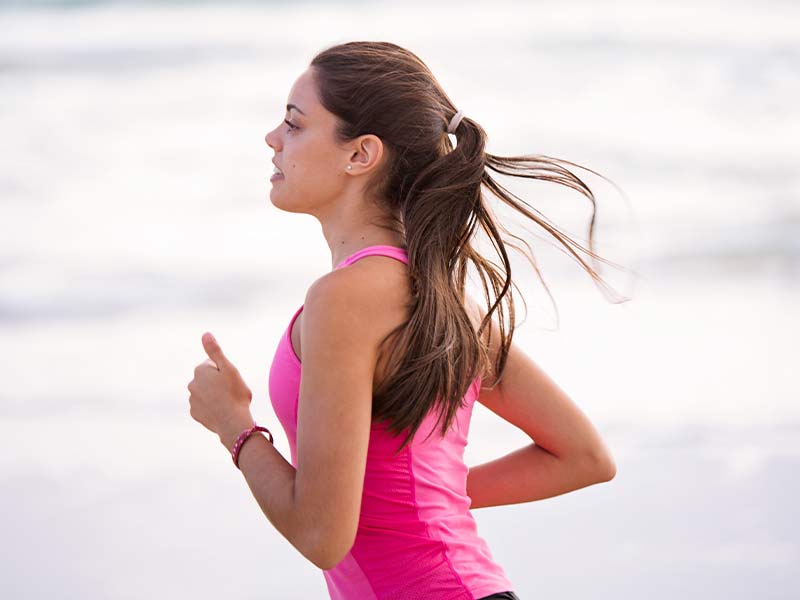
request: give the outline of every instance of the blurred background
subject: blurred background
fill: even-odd
[[[456,105],[486,129],[492,154],[547,154],[591,168],[621,187],[574,167],[597,196],[596,252],[634,271],[635,275],[591,262],[627,302],[614,302],[541,230],[511,229],[531,243],[556,306],[522,256],[512,253],[518,312],[516,339],[580,406],[606,439],[618,466],[615,480],[542,501],[473,511],[479,527],[521,598],[798,598],[800,395],[796,379],[800,325],[800,5],[790,1],[424,2],[74,2],[0,1],[0,356],[4,383],[0,396],[0,596],[10,598],[326,598],[323,576],[269,524],[218,438],[190,417],[186,386],[204,356],[201,333],[211,330],[252,389],[254,418],[274,430],[276,447],[288,458],[288,444],[269,403],[266,374],[278,341],[312,281],[332,268],[329,250],[314,217],[281,212],[269,202],[272,151],[263,136],[282,121],[289,89],[316,52],[335,43],[361,39],[390,41],[408,47],[427,63]],[[592,205],[577,192],[551,183],[500,179],[574,236],[585,239]],[[528,443],[528,437],[477,404],[465,458],[468,466],[488,461]]]

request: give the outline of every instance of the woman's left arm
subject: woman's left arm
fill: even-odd
[[[308,536],[308,528],[297,522],[298,512],[295,506],[294,495],[296,470],[263,434],[258,432],[250,435],[239,451],[238,464],[255,499],[270,522],[297,550],[312,562],[317,565],[315,541]],[[249,414],[230,423],[219,435],[221,443],[231,452],[239,435],[255,423]]]
[[[301,514],[295,507],[295,488],[296,470],[262,433],[257,432],[250,435],[239,450],[238,465],[250,489],[263,512],[276,529],[304,556],[317,565],[318,550],[315,538],[301,520]],[[218,435],[221,443],[231,452],[239,435],[255,423],[249,408],[252,392],[243,380],[238,370],[223,353],[218,343],[209,332],[202,337],[202,343],[209,358],[195,368],[194,377],[187,387],[191,393],[189,400],[191,416],[208,429]]]

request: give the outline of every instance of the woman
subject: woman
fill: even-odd
[[[615,472],[614,461],[597,431],[577,406],[513,341],[514,316],[510,276],[504,277],[469,244],[478,224],[493,239],[510,271],[498,224],[481,193],[481,185],[547,229],[567,248],[572,241],[519,204],[488,173],[487,169],[564,183],[593,198],[581,181],[551,159],[501,158],[484,152],[486,136],[480,126],[455,108],[423,62],[410,51],[386,42],[351,42],[320,51],[290,90],[285,121],[265,136],[275,155],[270,200],[279,209],[316,216],[332,253],[332,270],[312,283],[279,342],[269,373],[270,400],[289,440],[291,464],[274,448],[270,431],[256,427],[249,409],[251,391],[209,333],[202,340],[209,359],[197,367],[190,387],[191,416],[221,437],[267,518],[294,547],[321,569],[333,599],[515,599],[513,585],[478,533],[470,509],[534,501],[612,479]],[[462,460],[473,404],[477,400],[537,441],[494,461],[468,469]],[[471,261],[498,296],[485,312],[465,291],[466,264]],[[505,335],[501,300],[509,302],[511,334]],[[447,131],[455,132],[455,149]]]

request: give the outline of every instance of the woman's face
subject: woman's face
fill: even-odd
[[[333,135],[336,119],[334,115],[323,108],[318,100],[312,71],[309,67],[296,81],[290,91],[284,121],[266,135],[265,141],[275,152],[274,161],[284,174],[271,179],[270,200],[279,208],[292,212],[320,213],[334,199],[342,194],[344,187],[350,183],[347,168],[353,155],[350,149],[335,144]]]

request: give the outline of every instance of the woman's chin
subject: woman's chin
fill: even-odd
[[[273,185],[269,192],[269,198],[273,206],[282,210],[289,212],[296,212],[291,210],[291,203],[286,196],[285,191],[276,189],[276,186]]]
[[[275,186],[271,185],[269,192],[269,197],[272,204],[277,206],[276,199],[276,198],[279,195],[276,193]]]

